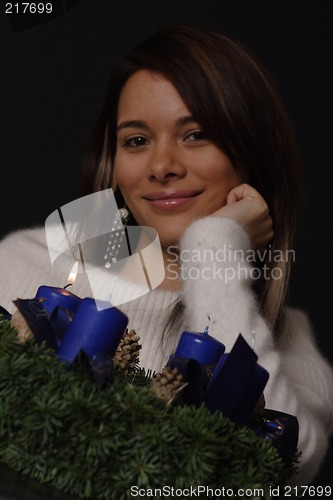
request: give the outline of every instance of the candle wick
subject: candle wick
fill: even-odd
[[[74,286],[72,285],[74,284],[70,283],[68,284],[62,288],[66,289],[71,286]]]
[[[252,330],[252,349],[255,350],[256,339],[255,334],[255,330]]]
[[[208,320],[208,322],[205,328],[204,333],[204,334],[208,335],[209,329],[211,318],[208,314],[207,316]]]

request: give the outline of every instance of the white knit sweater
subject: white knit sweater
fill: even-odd
[[[249,239],[244,230],[231,219],[207,217],[193,223],[186,231],[182,239],[180,249],[187,252],[183,262],[182,274],[193,279],[184,279],[181,298],[185,305],[185,311],[180,330],[166,337],[163,333],[169,319],[173,304],[179,296],[178,292],[158,289],[118,307],[129,317],[129,328],[133,328],[139,333],[143,347],[140,357],[141,366],[159,371],[166,363],[175,346],[182,330],[203,331],[209,313],[212,319],[209,333],[226,345],[226,352],[230,351],[240,332],[252,347],[255,331],[255,351],[259,358],[258,363],[269,371],[270,377],[265,390],[266,407],[298,416],[300,426],[299,449],[302,453],[301,463],[295,484],[304,485],[310,482],[318,471],[327,450],[329,437],[333,429],[333,370],[316,347],[310,325],[303,312],[287,308],[285,329],[277,345],[265,321],[259,313],[254,295],[251,290],[251,280],[242,275],[236,279],[227,280],[216,271],[221,267],[221,262],[210,259],[199,262],[197,258],[189,259],[192,250],[205,249],[211,250],[208,256],[217,255],[216,249],[231,248],[246,251],[250,248]],[[40,285],[64,286],[73,263],[62,259],[61,266],[51,265],[45,239],[44,227],[12,233],[0,245],[0,305],[12,312],[15,308],[12,301],[18,298],[32,298]],[[71,291],[81,297],[92,296],[87,275],[80,273]],[[113,285],[113,297],[132,294],[136,285],[117,279]],[[250,263],[234,254],[223,265],[236,272],[240,264],[244,271],[250,271]],[[100,282],[103,290],[103,280],[110,280],[110,273],[106,271]],[[98,298],[94,287],[94,298]]]

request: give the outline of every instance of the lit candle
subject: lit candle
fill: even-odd
[[[37,291],[36,298],[40,299],[41,303],[50,316],[57,307],[58,307],[72,311],[75,311],[81,301],[81,299],[67,290],[62,288],[53,287],[45,286],[40,286]]]
[[[81,301],[60,345],[58,353],[61,359],[71,364],[81,349],[87,354],[90,359],[99,352],[108,353],[112,358],[126,329],[128,322],[127,316],[119,310],[114,307],[110,307],[109,303],[98,303],[98,308],[94,299],[86,298]]]
[[[40,286],[37,291],[36,298],[40,299],[42,305],[49,315],[51,315],[57,307],[70,311],[75,312],[77,308],[81,301],[79,297],[68,291],[66,288],[74,283],[76,276],[78,267],[78,263],[76,262],[73,267],[68,277],[66,287],[63,288],[46,286]]]

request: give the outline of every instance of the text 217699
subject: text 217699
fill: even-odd
[[[7,2],[5,5],[5,13],[8,14],[48,14],[52,13],[53,6],[51,2],[43,3],[44,2],[32,3],[28,2],[12,3]]]

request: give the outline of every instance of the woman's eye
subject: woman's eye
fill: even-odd
[[[124,142],[124,146],[126,147],[135,148],[146,145],[148,141],[144,137],[140,136],[135,136],[137,137],[132,137],[125,140]]]
[[[193,142],[200,141],[208,139],[207,138],[204,132],[200,130],[192,132],[186,136],[186,140]]]

